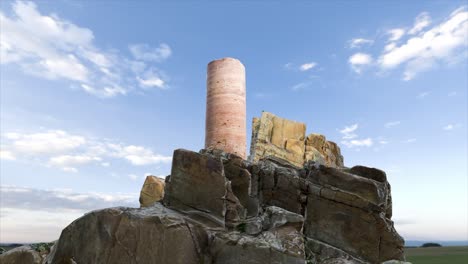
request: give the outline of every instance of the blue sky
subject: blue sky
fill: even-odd
[[[308,133],[320,133],[341,146],[347,167],[360,164],[385,169],[393,189],[395,227],[408,240],[468,240],[467,125],[467,99],[468,13],[466,1],[403,1],[383,2],[363,1],[299,2],[295,3],[237,2],[216,3],[205,1],[195,4],[187,2],[171,3],[120,1],[53,1],[25,2],[1,1],[0,5],[1,167],[1,191],[0,242],[44,241],[57,239],[62,228],[86,211],[117,205],[137,206],[139,190],[147,173],[164,177],[170,173],[171,156],[174,149],[183,148],[199,151],[204,145],[205,93],[206,66],[209,61],[226,56],[239,58],[246,67],[248,135],[250,132],[250,120],[265,110],[286,118],[306,122]]]

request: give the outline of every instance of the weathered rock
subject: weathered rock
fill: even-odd
[[[342,258],[343,256],[330,253],[330,248],[336,248],[348,255],[348,259],[359,260],[363,262],[378,263],[391,259],[397,259],[404,260],[403,246],[404,242],[393,227],[393,222],[385,216],[388,204],[389,189],[386,182],[381,182],[355,175],[332,168],[320,166],[309,168],[310,172],[307,178],[309,182],[309,192],[304,229],[304,233],[315,245],[318,241],[327,246],[311,252],[316,252],[311,257],[331,255]],[[327,252],[325,254],[322,248],[326,248]],[[308,248],[318,248],[312,246]]]
[[[337,144],[327,140],[323,135],[315,134],[311,134],[305,138],[305,124],[281,118],[272,114],[267,112],[263,112],[261,118],[254,118],[252,126],[251,153],[249,159],[255,162],[268,157],[272,156],[286,160],[296,166],[302,167],[306,161],[311,160],[330,167],[343,167],[343,157]]]
[[[153,204],[162,200],[164,196],[164,188],[165,184],[163,180],[157,177],[153,176],[147,176],[140,192],[140,196],[139,200],[141,208],[142,207],[147,207],[153,205]]]
[[[387,180],[386,173],[383,171],[375,168],[371,168],[363,166],[355,166],[350,169],[350,173],[364,177],[370,179],[380,182],[386,182]]]
[[[166,264],[178,263],[182,264],[199,263],[202,257],[197,249],[204,240],[200,233],[195,231],[196,227],[187,222],[182,215],[157,203],[153,207],[139,208],[111,208],[92,212],[76,220],[63,230],[55,250],[53,258],[47,263],[56,264],[65,264],[73,260],[77,263],[155,263]]]
[[[293,252],[283,247],[282,241],[275,233],[265,232],[256,237],[244,235],[237,232],[232,232],[228,233],[220,233],[215,235],[210,252],[213,264],[237,264],[241,263],[258,264],[268,263],[275,264],[304,264],[305,262],[303,255],[299,252]],[[294,234],[298,239],[303,236],[299,233]]]
[[[39,253],[31,248],[30,246],[22,246],[15,248],[8,251],[0,255],[0,263],[5,264],[40,264],[41,262],[41,257]]]
[[[77,220],[65,229],[53,251],[48,258],[47,263],[69,263],[72,259],[78,263],[189,263],[211,264],[216,263],[278,263],[291,264],[308,262],[321,264],[344,263],[356,264],[375,263],[390,260],[404,260],[403,248],[404,242],[394,228],[391,218],[391,204],[390,187],[382,171],[361,166],[350,169],[325,166],[313,161],[308,161],[305,166],[298,166],[276,156],[265,157],[257,162],[249,163],[238,156],[210,148],[199,153],[179,149],[174,152],[172,174],[166,178],[164,205],[157,203],[151,206],[136,209],[124,208],[113,208],[92,212]],[[317,137],[316,141],[328,142],[323,138]]]
[[[166,184],[166,190],[164,200],[164,204],[169,207],[182,211],[190,211],[195,210],[203,212],[207,215],[212,216],[220,225],[224,225],[224,219],[226,210],[225,199],[227,182],[224,173],[223,163],[220,158],[216,158],[212,156],[181,149],[174,151],[171,174]]]
[[[327,166],[334,167],[344,167],[343,158],[340,149],[337,144],[331,141],[326,140],[325,136],[318,134],[311,134],[307,136],[305,143],[306,148],[305,151],[305,159],[314,161]],[[320,153],[320,155],[317,154]]]
[[[254,118],[253,123],[252,140],[251,145],[250,160],[255,162],[265,157],[272,156],[278,157],[286,160],[298,166],[302,166],[304,161],[304,155],[305,147],[304,142],[306,129],[305,124],[281,118],[272,114],[267,112],[263,112],[261,118]]]

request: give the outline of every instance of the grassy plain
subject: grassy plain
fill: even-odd
[[[406,260],[414,264],[468,264],[468,246],[452,246],[448,247],[440,247],[418,248],[405,248]]]

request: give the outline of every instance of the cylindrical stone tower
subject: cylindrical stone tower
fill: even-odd
[[[245,68],[239,60],[232,58],[224,58],[212,61],[208,64],[207,75],[207,94],[206,117],[205,148],[213,148],[220,149],[226,152],[235,154],[245,159],[246,157],[246,96],[245,73]]]

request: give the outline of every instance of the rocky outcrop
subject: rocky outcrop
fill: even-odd
[[[162,203],[140,208],[112,208],[92,212],[75,221],[64,230],[47,263],[68,263],[72,260],[78,263],[214,263],[218,264],[243,263],[320,263],[380,263],[391,259],[404,260],[403,240],[394,229],[390,211],[391,205],[390,186],[383,171],[362,166],[351,168],[331,168],[310,160],[302,167],[277,157],[268,157],[251,163],[235,155],[216,150],[203,150],[199,153],[181,149],[174,152],[171,175],[166,178],[165,195]]]
[[[147,176],[140,192],[140,196],[139,200],[141,208],[142,207],[147,207],[152,205],[153,204],[162,200],[164,196],[164,191],[165,185],[164,180],[159,178],[155,176]]]
[[[318,134],[311,134],[306,137],[305,143],[305,162],[311,160],[324,165],[331,167],[344,167],[344,160],[339,147],[335,142],[329,141],[326,140],[325,136]]]
[[[315,134],[311,134],[305,137],[306,127],[304,123],[297,122],[279,117],[267,112],[263,112],[261,118],[253,118],[252,129],[252,134],[250,154],[249,160],[255,162],[267,157],[275,157],[283,159],[298,167],[302,167],[304,163],[310,160],[331,167],[343,167],[343,157],[337,144],[327,140],[323,135]]]
[[[40,264],[42,259],[41,258],[40,254],[29,246],[21,246],[10,250],[5,253],[0,255],[0,263],[5,264]]]

